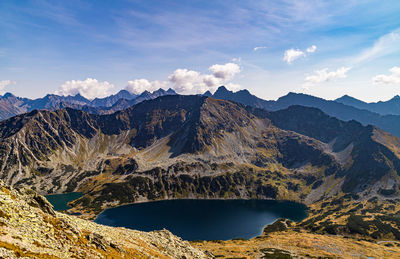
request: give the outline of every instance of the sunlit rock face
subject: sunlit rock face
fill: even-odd
[[[189,242],[183,241],[166,230],[150,232],[149,233],[121,228],[108,227],[53,211],[51,204],[42,196],[29,189],[16,189],[8,187],[0,180],[0,257],[5,258],[30,257],[39,258],[206,258],[210,257],[201,251],[190,246]]]

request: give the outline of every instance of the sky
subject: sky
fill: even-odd
[[[67,95],[79,93],[88,98],[103,97],[123,89],[136,93],[146,90],[166,89],[171,88],[182,94],[198,94],[209,90],[213,93],[221,84],[234,91],[245,89],[264,99],[272,100],[291,92],[300,92],[328,99],[334,99],[346,94],[365,101],[387,100],[400,93],[400,1],[351,1],[328,1],[299,0],[295,1],[171,0],[122,0],[118,1],[104,0],[88,1],[80,0],[54,1],[40,0],[28,1],[0,0],[0,94],[7,92],[23,97],[36,98],[52,93]]]

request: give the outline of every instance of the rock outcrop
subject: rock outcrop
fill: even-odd
[[[50,203],[43,197],[28,189],[16,189],[8,187],[0,180],[0,258],[17,258],[21,257],[46,258],[208,258],[212,256],[194,248],[187,242],[175,236],[166,230],[155,231],[147,233],[123,228],[114,228],[101,225],[72,216],[54,212]]]

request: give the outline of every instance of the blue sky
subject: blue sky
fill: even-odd
[[[400,1],[232,1],[228,0],[198,1],[180,0],[160,1],[47,1],[43,0],[31,1],[1,0],[0,5],[0,88],[3,93],[8,91],[20,96],[35,98],[49,93],[68,94],[82,93],[90,98],[106,95],[125,88],[133,92],[171,87],[182,93],[198,93],[208,89],[212,91],[222,83],[233,89],[247,89],[265,99],[275,99],[289,92],[302,92],[330,99],[346,94],[368,101],[386,100],[400,93],[400,49]]]

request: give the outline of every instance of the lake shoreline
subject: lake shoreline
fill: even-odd
[[[205,240],[211,240],[215,239],[226,240],[241,238],[249,239],[258,236],[262,234],[265,226],[272,224],[278,219],[283,218],[298,222],[308,217],[308,207],[304,204],[293,201],[269,199],[200,199],[186,198],[184,199],[175,199],[148,201],[143,201],[135,203],[127,204],[105,210],[94,219],[96,223],[110,226],[121,227],[143,231],[151,231],[165,228],[175,234],[187,240],[192,240],[196,239]],[[214,232],[218,229],[217,233],[210,234],[206,231]],[[192,222],[188,225],[184,225],[188,222]],[[195,237],[198,233],[201,237]],[[191,233],[186,233],[190,229]]]
[[[66,211],[72,208],[67,204],[70,202],[78,199],[84,195],[84,193],[80,192],[72,192],[68,193],[58,194],[53,194],[45,195],[44,197],[53,205],[53,209],[56,211]]]

